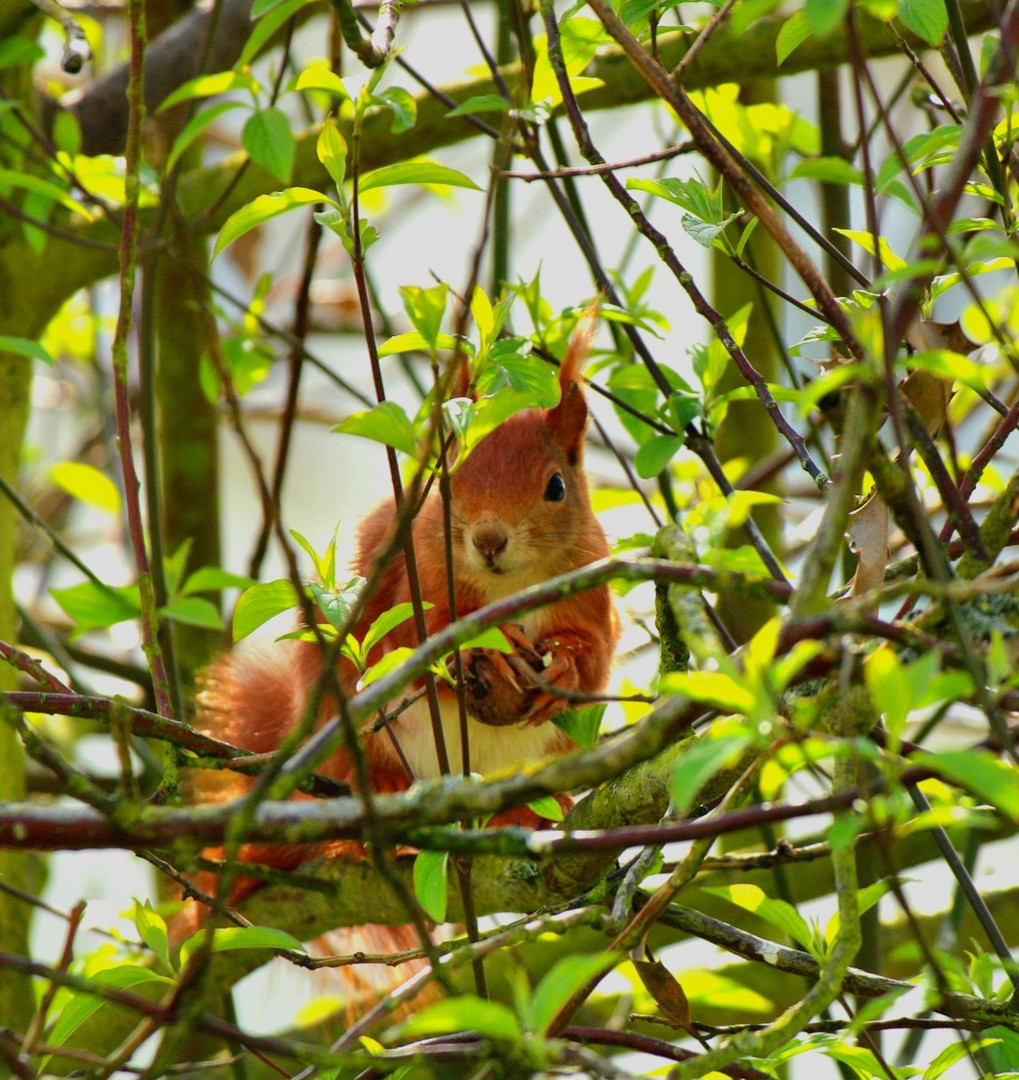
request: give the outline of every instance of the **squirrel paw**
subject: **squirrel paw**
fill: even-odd
[[[574,646],[564,645],[558,640],[543,639],[537,646],[542,652],[542,665],[532,677],[538,690],[523,718],[529,726],[536,726],[547,721],[556,713],[569,707],[569,699],[561,692],[579,689],[580,679],[576,664],[571,654]]]
[[[542,668],[542,658],[519,626],[507,624],[501,628],[516,651],[509,655],[497,650],[478,648],[464,650],[462,654],[467,711],[478,721],[493,726],[504,726],[520,722],[528,713],[539,691],[534,681],[534,670]]]

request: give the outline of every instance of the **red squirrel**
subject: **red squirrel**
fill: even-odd
[[[535,584],[609,555],[608,544],[592,510],[582,459],[588,411],[579,373],[591,330],[587,327],[575,334],[559,373],[561,401],[552,409],[531,409],[515,415],[481,441],[451,477],[452,542],[457,612],[460,616]],[[462,652],[471,770],[482,774],[571,749],[572,741],[548,719],[570,703],[552,689],[598,693],[606,684],[618,635],[617,621],[607,585],[524,614],[517,625],[502,627],[516,650],[513,656],[478,648]],[[229,654],[210,667],[197,701],[196,725],[235,745],[260,753],[272,752],[298,721],[321,672],[322,654],[318,644],[288,639],[265,649]],[[414,781],[440,775],[427,699],[421,698],[399,713],[388,730],[363,732],[361,743],[374,792],[405,790]],[[450,624],[442,503],[436,486],[425,498],[412,526],[421,595],[433,605],[424,615],[430,635]],[[396,511],[390,499],[360,521],[351,573],[368,577],[389,538]],[[352,633],[358,640],[381,613],[411,597],[403,553],[391,560]],[[242,849],[240,859],[288,869],[331,850],[318,846],[300,848],[259,845]],[[454,691],[439,683],[440,712],[450,767],[459,773],[462,760],[459,712]],[[412,619],[393,630],[374,648],[371,663],[391,649],[419,644]],[[356,786],[350,754],[341,748],[318,767],[321,773]],[[341,660],[339,674],[344,691],[354,692],[357,674],[348,660]],[[245,789],[250,782],[239,779],[232,789],[216,788],[213,797],[222,798]],[[235,903],[255,886],[239,882],[230,898]],[[336,711],[327,700],[322,707],[323,721]]]

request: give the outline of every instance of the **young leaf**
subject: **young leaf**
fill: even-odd
[[[288,118],[278,108],[270,107],[252,114],[245,124],[242,133],[242,144],[254,161],[266,169],[284,183],[289,181],[292,169],[295,150],[295,141]]]
[[[273,927],[258,926],[217,928],[213,930],[210,948],[214,952],[249,949],[290,949],[302,952],[306,951],[302,943],[286,932]],[[207,940],[208,931],[201,930],[186,940],[180,949],[180,965],[183,970],[188,960]]]
[[[61,205],[82,217],[89,222],[94,221],[94,215],[81,203],[72,197],[61,187],[54,183],[33,175],[9,169],[0,169],[0,183],[22,188]]]
[[[188,595],[196,593],[217,591],[229,588],[249,588],[257,584],[255,580],[245,576],[234,574],[216,567],[201,567],[189,575],[180,591],[182,595]]]
[[[180,103],[197,98],[220,95],[234,89],[239,89],[251,85],[251,77],[236,70],[230,70],[207,75],[203,75],[186,82],[171,93],[163,100],[156,111],[162,113]]]
[[[534,992],[531,1003],[530,1020],[534,1033],[540,1035],[547,1034],[549,1027],[564,1004],[577,992],[598,976],[608,974],[619,961],[620,956],[612,951],[590,955],[578,955],[568,956],[556,962],[543,977]]]
[[[392,401],[384,401],[371,409],[355,413],[349,416],[332,430],[336,432],[363,437],[390,446],[411,456],[415,456],[417,449],[417,440],[413,425],[400,405]]]
[[[235,608],[233,622],[233,641],[238,642],[273,617],[298,605],[299,597],[290,579],[279,579],[274,581],[258,584],[246,590],[239,599]]]
[[[107,1003],[107,999],[86,993],[77,993],[67,1003],[46,1039],[46,1043],[51,1046],[61,1046],[86,1020]],[[90,977],[90,982],[100,987],[129,990],[147,983],[157,983],[168,989],[174,985],[173,980],[155,973],[147,968],[134,964],[102,969]]]
[[[320,90],[341,98],[349,98],[349,94],[340,76],[321,64],[315,64],[304,69],[300,74],[295,85],[294,89],[299,92],[307,90]]]
[[[322,202],[338,208],[334,202],[321,192],[301,187],[292,187],[275,193],[259,196],[231,215],[224,224],[217,238],[212,257],[216,258],[227,246],[252,229],[275,217],[298,207]]]
[[[1019,775],[1013,765],[1006,764],[984,751],[970,750],[960,750],[916,755],[916,765],[927,768],[974,793],[994,806],[1012,821],[1019,821]]]
[[[417,121],[417,103],[413,96],[406,90],[400,87],[393,87],[371,97],[371,103],[387,109],[392,113],[391,132],[397,134],[410,130]]]
[[[847,0],[807,0],[804,11],[812,33],[818,37],[825,36],[836,28],[843,20],[847,6]]]
[[[163,963],[168,971],[173,969],[169,957],[167,926],[162,917],[154,911],[148,901],[143,904],[135,900],[134,922],[142,940]]]
[[[804,948],[811,949],[813,945],[813,936],[807,922],[793,906],[785,901],[768,898],[758,886],[750,884],[739,884],[731,886],[710,887],[705,890],[757,915],[786,934],[794,941]]]
[[[170,174],[180,157],[206,130],[218,117],[231,110],[242,107],[242,103],[235,101],[227,101],[215,104],[195,115],[187,124],[175,140],[165,165],[165,173]]]
[[[511,103],[498,94],[476,96],[469,98],[447,113],[447,117],[452,117],[487,112],[507,112],[511,107]]]
[[[385,676],[405,663],[408,657],[414,652],[411,648],[399,647],[384,654],[380,660],[369,668],[359,680],[358,689],[362,689]]]
[[[430,184],[460,187],[476,190],[481,190],[469,177],[454,169],[426,160],[418,160],[397,163],[374,170],[361,177],[359,183],[359,191],[363,192],[382,187],[406,184]]]
[[[119,491],[111,479],[93,466],[85,463],[66,461],[53,465],[49,471],[51,481],[70,495],[109,514],[119,514],[121,504]]]
[[[776,39],[776,58],[779,67],[795,49],[812,35],[812,29],[805,10],[801,9],[793,13],[783,25]]]
[[[137,618],[140,614],[140,604],[137,586],[113,587],[101,585],[93,581],[87,581],[67,588],[51,589],[51,594],[64,611],[76,622],[75,635],[79,635],[91,629],[108,627],[127,620]]]
[[[361,644],[365,656],[374,645],[392,630],[413,616],[413,604],[405,602],[396,605],[379,616],[371,625],[365,635]],[[426,611],[434,606],[429,602],[423,602],[422,606]]]
[[[325,167],[336,186],[340,188],[345,178],[347,147],[346,143],[333,118],[328,116],[324,123],[316,144],[318,158]]]
[[[425,912],[435,923],[445,922],[447,907],[447,869],[449,858],[449,851],[420,851],[415,859],[413,870],[414,893]]]
[[[216,631],[224,629],[224,622],[217,607],[208,600],[200,597],[177,596],[159,609],[159,614],[178,623]]]
[[[938,47],[948,30],[949,21],[945,0],[898,0],[898,15],[903,24],[933,47]]]
[[[12,353],[41,361],[50,365],[55,363],[54,359],[43,345],[37,341],[15,336],[0,335],[0,352]]]
[[[548,795],[531,801],[527,803],[528,808],[540,817],[547,820],[557,822],[563,820],[563,809],[555,797]]]
[[[703,737],[679,758],[671,780],[670,788],[672,810],[677,817],[683,817],[688,812],[697,796],[706,783],[722,770],[736,766],[751,742],[750,735],[723,735],[715,737]]]
[[[519,1044],[524,1037],[518,1019],[508,1007],[497,1002],[484,1000],[469,994],[463,994],[458,997],[442,1000],[424,1009],[398,1028],[394,1034],[403,1039],[417,1039],[469,1031],[485,1038]]]
[[[235,64],[235,70],[244,70],[276,33],[278,29],[311,0],[284,0],[280,3],[270,0],[268,4],[263,6],[263,13],[254,26]],[[252,21],[257,17],[252,13]]]
[[[338,630],[345,625],[359,596],[363,578],[356,577],[339,590],[330,590],[312,581],[308,586],[320,610],[325,616],[331,626]]]
[[[664,470],[675,455],[682,448],[685,439],[681,436],[654,435],[639,448],[635,457],[635,466],[638,476],[646,479],[656,476]]]
[[[606,708],[606,704],[597,704],[563,710],[553,715],[552,723],[570,737],[579,748],[590,748],[597,743],[603,718]]]

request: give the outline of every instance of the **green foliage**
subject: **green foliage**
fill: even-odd
[[[464,993],[422,1007],[378,1042],[366,1037],[334,1054],[310,1047],[312,1033],[278,1035],[280,1067],[329,1076],[366,1070],[399,1077],[447,1067],[541,1076],[606,1070],[562,1023],[634,1040],[629,998],[587,992],[643,945],[666,948],[663,965],[693,1060],[669,1063],[678,1076],[725,1075],[738,1067],[778,1074],[796,1055],[810,1054],[859,1077],[948,1077],[971,1054],[987,1076],[1019,1073],[1009,964],[965,938],[919,950],[914,924],[885,926],[910,980],[865,985],[844,1023],[833,1007],[825,1031],[808,1026],[825,1004],[844,998],[859,917],[894,889],[909,902],[908,866],[946,838],[969,857],[1019,822],[1019,779],[1003,742],[1014,709],[1019,615],[1008,545],[1018,520],[1009,438],[1015,433],[1017,92],[1009,81],[971,91],[1003,66],[998,46],[1015,36],[992,11],[961,0],[958,15],[994,28],[982,41],[961,40],[945,0],[739,0],[706,12],[677,0],[630,0],[612,6],[635,41],[596,2],[483,42],[500,72],[468,73],[451,46],[440,96],[414,82],[418,32],[404,26],[461,16],[429,5],[404,12],[387,57],[365,69],[341,47],[335,56],[305,56],[308,41],[328,40],[325,25],[295,35],[297,20],[318,17],[307,0],[256,0],[232,67],[181,83],[181,74],[145,124],[144,162],[131,176],[120,153],[88,155],[98,136],[87,109],[50,116],[28,94],[38,18],[4,26],[0,41],[0,478],[19,485],[19,527],[0,526],[0,569],[17,564],[18,601],[26,616],[23,642],[7,585],[0,581],[0,645],[19,676],[3,729],[37,759],[27,775],[21,746],[1,760],[4,845],[19,846],[26,830],[65,829],[68,847],[92,843],[93,832],[147,853],[151,835],[177,884],[207,866],[223,816],[242,856],[289,865],[315,832],[309,861],[256,886],[260,871],[235,866],[235,902],[242,915],[266,906],[274,925],[201,930],[177,950],[182,925],[139,898],[130,912],[134,929],[96,947],[69,931],[76,958],[30,964],[38,986],[31,1026],[10,1017],[5,978],[19,967],[0,920],[3,1051],[23,1074],[202,1070],[188,1041],[191,1024],[228,1034],[238,1073],[249,1069],[251,1022],[214,1020],[221,989],[267,955],[345,921],[401,918],[379,880],[402,873],[423,828],[450,848],[413,854],[413,896],[431,921],[449,917],[449,855],[471,863],[478,915],[500,914],[497,928],[481,924],[489,1001]],[[600,324],[583,372],[600,431],[588,458],[595,504],[627,562],[614,586],[628,609],[625,652],[655,651],[664,628],[651,626],[641,556],[660,521],[681,520],[691,544],[669,570],[674,629],[693,656],[645,705],[648,677],[627,669],[619,707],[582,698],[552,718],[585,754],[547,771],[537,757],[557,738],[526,720],[478,735],[510,804],[494,809],[484,782],[417,775],[430,732],[406,734],[424,707],[402,708],[426,665],[409,670],[411,603],[398,603],[348,632],[376,568],[347,572],[347,554],[334,536],[323,549],[289,529],[313,582],[273,577],[263,559],[293,520],[329,520],[369,441],[399,453],[406,491],[436,490],[482,441],[528,409],[551,409],[561,400],[556,367],[589,303],[599,305]],[[179,766],[242,767],[205,756],[223,751],[175,721],[189,718],[178,672],[188,629],[224,630],[214,593],[242,589],[232,627],[237,642],[279,615],[290,615],[283,638],[323,642],[341,656],[353,732],[310,706],[302,730],[266,779],[178,779]],[[210,512],[165,501],[165,455],[215,453],[164,421],[175,396],[198,386],[236,432],[257,478],[262,524],[229,520],[233,541],[251,535],[249,571],[193,554],[218,527]],[[838,76],[860,94],[866,116],[842,108],[839,121],[752,79],[763,57],[844,62],[851,27],[861,52]],[[664,94],[656,113],[625,114],[643,138],[624,165],[600,163],[619,206],[592,195],[602,181],[561,170],[574,164],[579,110],[597,144],[609,128],[592,109]],[[993,1025],[904,1065],[881,1060],[865,1029],[877,1020],[907,1021],[929,1008]],[[952,81],[900,55],[910,99],[866,78],[873,53],[904,34],[941,49],[951,33]],[[464,257],[407,273],[398,260],[421,240],[403,216],[454,208],[448,246]],[[735,958],[717,971],[670,971],[674,930],[692,905],[710,920],[690,924]],[[300,478],[314,506],[293,508],[289,449],[310,421],[349,438],[329,441],[328,472]],[[375,819],[343,799],[310,803],[311,770],[410,793],[380,800]],[[845,540],[849,510],[865,496],[887,525],[866,585]],[[775,424],[787,441],[769,458],[717,460],[716,437],[745,423]],[[126,278],[134,259],[124,229],[135,221],[144,264],[140,287],[116,319],[93,288],[120,257]],[[494,598],[499,616],[546,638],[545,615],[521,611],[511,589],[456,581],[463,614]],[[192,368],[162,387],[168,318],[204,327]],[[778,615],[738,648],[727,634],[726,605],[765,595]],[[110,404],[106,331],[127,332],[140,372]],[[712,292],[704,257],[730,260],[758,291],[750,299]],[[457,829],[526,804],[542,820],[542,832]],[[202,285],[174,310],[149,289],[169,269]],[[444,725],[454,717],[450,653],[432,659]],[[845,867],[877,850],[890,876],[859,888]],[[788,978],[779,942],[809,952],[820,976]],[[688,104],[729,144],[726,156],[709,150],[694,124],[676,124]],[[445,147],[469,135],[493,139],[464,172]],[[560,839],[547,827],[563,818],[560,798],[537,791],[588,791]],[[386,399],[354,402],[304,372],[307,366]],[[733,836],[723,880],[702,864],[712,837]],[[221,811],[180,811],[192,788],[238,801]],[[191,542],[166,544],[163,519],[196,511]],[[31,441],[20,456],[30,362],[39,361]],[[848,241],[855,275],[837,277],[823,241]],[[461,642],[513,654],[514,646],[495,624]],[[100,775],[79,735],[102,739],[116,770]],[[544,208],[553,205],[582,254],[572,263]],[[806,185],[844,199],[846,214],[802,198]],[[807,919],[800,903],[829,894],[840,911]],[[217,228],[212,257],[221,260],[207,300],[208,269],[198,248]],[[754,954],[740,926],[749,914],[768,964],[736,958]],[[558,571],[568,538],[536,535]],[[781,833],[782,818],[809,815],[815,834]],[[773,374],[764,363],[761,328],[786,365]],[[156,1065],[136,1060],[141,1037],[157,1034]],[[445,975],[458,979],[464,941],[450,942]],[[918,812],[902,778],[921,782],[931,808]],[[728,1040],[704,1024],[764,1024]],[[113,450],[130,451],[143,478],[127,480]],[[661,998],[634,984],[634,1008],[661,1007]],[[98,1046],[98,1058],[60,1058],[67,1045]],[[565,101],[553,62],[561,55],[575,101]],[[20,905],[32,882],[0,873]],[[539,234],[546,266],[516,240]],[[559,610],[583,620],[584,600],[569,595]],[[691,839],[675,871],[667,840]],[[349,739],[387,747],[366,762]],[[132,706],[108,700],[108,675]],[[243,715],[213,737],[243,735]],[[619,213],[627,238],[619,244],[608,217]],[[264,824],[280,813],[289,822],[269,837]],[[411,687],[379,702],[379,684]],[[379,1035],[386,1002],[363,1029]],[[990,897],[995,919],[1015,896]],[[382,5],[376,48],[394,5]],[[215,144],[217,165],[195,166]]]

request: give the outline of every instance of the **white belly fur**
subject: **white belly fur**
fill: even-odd
[[[559,735],[558,729],[549,722],[530,727],[522,723],[498,727],[486,725],[468,717],[467,724],[471,772],[483,774],[510,770],[515,764],[535,761],[547,755]],[[441,775],[435,748],[427,700],[421,699],[408,708],[392,727],[416,779],[428,779]],[[462,773],[462,757],[458,706],[455,700],[444,699],[439,703],[442,725],[451,773]]]

